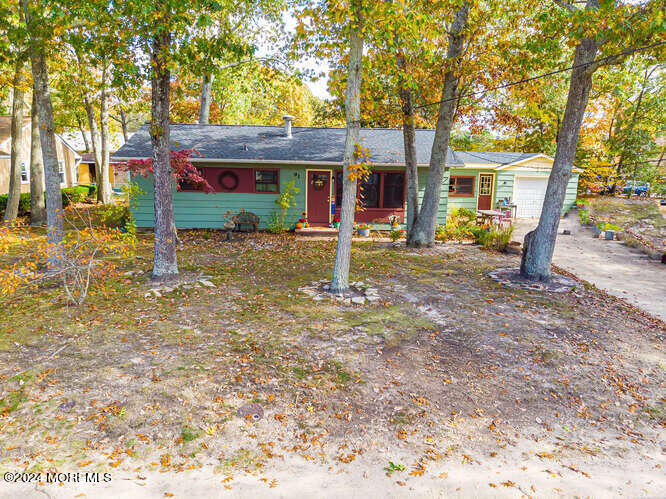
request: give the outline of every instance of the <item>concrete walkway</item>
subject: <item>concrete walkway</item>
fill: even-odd
[[[611,294],[621,298],[666,322],[666,265],[649,259],[645,254],[618,241],[607,241],[593,238],[591,229],[582,227],[573,211],[569,216],[561,220],[553,260],[554,264],[591,283]],[[513,239],[522,242],[525,234],[537,226],[538,220],[519,220],[515,229]],[[571,235],[562,235],[564,229],[571,230]]]

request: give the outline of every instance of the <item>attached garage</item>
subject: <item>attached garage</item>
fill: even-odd
[[[516,212],[518,218],[539,218],[544,200],[548,181],[548,177],[536,176],[524,176],[516,175],[514,179],[514,202],[517,206]]]

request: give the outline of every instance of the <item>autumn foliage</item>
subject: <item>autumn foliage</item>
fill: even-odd
[[[192,149],[184,149],[180,150],[171,150],[170,155],[172,175],[176,183],[176,189],[180,191],[185,186],[189,186],[207,193],[212,193],[216,192],[203,176],[201,171],[192,164],[190,159],[194,154],[198,154],[196,150]],[[120,171],[127,171],[133,175],[139,175],[143,177],[154,174],[152,158],[145,159],[133,159],[116,166]]]
[[[134,254],[136,247],[136,240],[133,235],[129,235],[119,230],[102,227],[93,227],[90,223],[83,227],[66,231],[61,245],[54,244],[44,237],[33,237],[28,228],[20,224],[0,227],[0,257],[20,246],[20,257],[8,265],[0,267],[0,294],[10,295],[15,293],[20,289],[29,289],[47,280],[59,281],[68,299],[73,303],[79,305],[84,301],[90,287],[97,280],[116,275],[118,266],[117,261],[128,258]]]

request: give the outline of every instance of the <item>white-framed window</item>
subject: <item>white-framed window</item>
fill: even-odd
[[[25,184],[25,183],[29,183],[29,171],[28,169],[25,161],[22,161],[21,166],[21,182]]]
[[[65,164],[64,160],[59,160],[58,165],[59,163],[59,173],[60,181],[61,185],[65,185],[66,181],[65,170]]]

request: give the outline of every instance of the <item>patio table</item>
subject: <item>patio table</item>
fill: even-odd
[[[506,216],[505,212],[497,210],[478,210],[478,214],[481,218],[481,222],[482,224],[495,222],[497,225],[502,226],[505,221],[511,224],[511,218]]]

